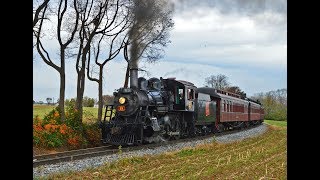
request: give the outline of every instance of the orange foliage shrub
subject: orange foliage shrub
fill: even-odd
[[[95,146],[99,145],[101,136],[100,131],[97,125],[82,125],[82,123],[77,120],[78,114],[75,109],[70,107],[71,108],[67,108],[66,117],[66,122],[61,122],[60,118],[60,114],[58,110],[54,109],[50,112],[41,120],[37,115],[33,120],[33,141],[34,145],[45,148],[67,147],[70,149],[76,149],[82,147]]]

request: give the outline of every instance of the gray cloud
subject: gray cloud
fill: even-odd
[[[202,8],[205,7],[215,8],[218,9],[221,13],[226,14],[236,13],[241,14],[252,15],[260,13],[265,11],[269,11],[282,14],[286,14],[287,12],[287,1],[285,0],[222,0],[202,0],[198,1],[190,0],[174,0],[177,9],[175,10],[182,11],[187,10],[191,8],[198,7]]]
[[[177,15],[186,12],[191,12],[190,16],[184,17],[190,19],[196,17],[200,18],[207,15],[208,12],[214,10],[221,14],[226,16],[249,17],[259,26],[261,26],[264,28],[268,28],[287,29],[286,21],[287,22],[287,0],[222,0],[202,0],[198,1],[190,0],[173,0],[175,3],[175,11]]]

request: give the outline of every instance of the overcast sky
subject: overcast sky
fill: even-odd
[[[146,64],[140,61],[139,65],[150,72],[149,77],[146,73],[138,73],[146,78],[155,77],[174,77],[192,82],[198,87],[203,86],[205,78],[211,75],[223,74],[227,76],[230,84],[238,86],[250,96],[256,93],[270,91],[287,87],[287,2],[280,0],[226,0],[222,1],[208,0],[197,1],[191,0],[174,0],[175,6],[175,11],[173,19],[175,24],[173,29],[170,34],[171,43],[165,49],[165,57],[155,64]],[[42,60],[36,56],[33,65],[33,96],[35,101],[44,101],[48,96],[57,100],[59,96],[59,75],[54,69],[45,64]],[[126,65],[124,60],[111,61],[106,65],[104,83],[103,88],[104,94],[110,94],[123,85],[125,75]],[[76,74],[73,62],[68,60],[66,74],[66,98],[76,97]],[[98,97],[97,83],[86,80],[85,96],[96,98]]]

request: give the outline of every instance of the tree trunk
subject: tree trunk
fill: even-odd
[[[83,104],[83,98],[85,83],[85,69],[86,55],[85,55],[83,56],[82,57],[81,70],[79,71],[78,76],[77,91],[76,108],[78,110],[79,114],[80,121],[82,122],[83,114],[83,107],[82,102]]]
[[[98,121],[101,121],[102,117],[103,103],[103,95],[102,97],[103,91],[102,93],[103,89],[102,87],[103,83],[103,66],[100,66],[99,78],[98,87],[99,85],[98,90],[98,94],[99,98],[98,105]]]
[[[83,74],[81,81],[82,86],[81,86],[80,90],[79,105],[80,105],[78,111],[79,109],[79,116],[81,123],[83,120],[83,98],[85,81],[84,77],[85,78]]]
[[[84,85],[84,81],[85,83],[84,78],[85,78],[84,75],[84,69],[83,69],[79,71],[78,77],[77,92],[76,107],[75,107],[79,113],[80,121],[82,121],[83,111],[83,104],[82,106],[83,101]]]
[[[59,101],[60,117],[62,122],[66,121],[65,120],[65,110],[64,106],[65,98],[65,76],[64,69],[61,69],[60,76],[60,94]]]

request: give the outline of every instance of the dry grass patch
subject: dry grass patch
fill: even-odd
[[[67,173],[49,176],[49,179],[286,179],[287,157],[286,135],[287,135],[286,129],[279,129],[270,125],[266,133],[257,137],[250,138],[245,140],[233,143],[225,144],[212,143],[198,146],[194,148],[186,148],[180,151],[172,152],[154,156],[148,156],[129,158],[123,159],[114,163],[109,163],[99,168],[92,169],[79,172]]]

